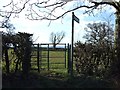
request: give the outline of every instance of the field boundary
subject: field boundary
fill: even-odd
[[[69,68],[70,51],[69,48],[70,50],[69,46],[70,48],[69,44],[63,43],[58,44],[57,46],[60,46],[55,48],[55,49],[51,46],[54,44],[48,43],[41,43],[36,44],[33,44],[32,47],[31,64],[32,62],[31,67],[33,63],[33,62],[32,63],[33,59],[37,61],[34,62],[36,64],[36,68],[34,68],[36,71],[37,69],[39,73],[42,69],[43,70],[47,69],[49,72],[49,70],[58,69],[64,69],[68,70],[68,72],[70,71]],[[57,67],[61,65],[62,65],[62,67]],[[53,66],[57,66],[56,68],[54,67],[53,69]],[[53,61],[58,61],[56,62],[51,62]],[[42,66],[44,65],[45,67]],[[33,70],[33,68],[31,69]],[[63,62],[60,62],[61,61]]]

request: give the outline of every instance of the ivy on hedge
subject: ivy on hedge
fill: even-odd
[[[19,66],[22,62],[22,71],[24,75],[27,75],[29,73],[31,65],[30,66],[31,58],[31,45],[33,44],[32,39],[33,34],[31,34],[23,32],[18,32],[17,34],[11,35],[4,32],[2,34],[2,48],[3,52],[2,54],[4,58],[2,59],[5,60],[6,64],[6,72],[9,73],[10,71],[10,67],[9,69],[10,64],[8,54],[9,47],[10,48],[12,47],[14,50],[14,54],[16,55],[15,62],[16,66],[15,64],[15,70],[13,71],[17,72],[18,70],[18,64]]]

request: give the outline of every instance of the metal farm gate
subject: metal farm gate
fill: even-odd
[[[63,70],[61,69],[67,70],[69,68],[69,64],[68,59],[70,59],[70,53],[69,44],[67,45],[63,43],[60,44],[56,46],[56,48],[54,49],[52,44],[48,43],[44,43],[46,44],[33,44],[32,47],[31,63],[31,70],[38,70],[38,72],[45,70],[56,70],[60,69]],[[69,70],[68,71],[69,73]]]

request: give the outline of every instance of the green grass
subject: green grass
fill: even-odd
[[[48,61],[49,63],[49,70],[56,71],[66,71],[67,67],[67,52],[66,55],[66,62],[65,59],[65,51],[49,51],[49,57],[48,55],[48,51],[44,51],[40,52],[40,57],[41,55],[40,60],[40,66],[41,70],[45,70],[46,69],[47,71],[48,67]],[[34,66],[32,63],[32,68],[35,67],[37,68],[37,59],[36,58],[32,58],[32,62],[35,62]],[[32,53],[35,55],[38,53],[34,52]],[[66,65],[66,69],[65,67]]]
[[[11,74],[7,75],[3,72],[3,88],[26,88],[24,87],[29,88],[59,88],[63,87],[68,88],[112,88],[116,87],[112,81],[104,80],[98,79],[100,78],[88,77],[89,78],[78,76],[74,74],[75,77],[71,78],[69,76],[67,72],[67,68],[65,68],[65,59],[63,58],[56,58],[59,57],[64,57],[64,51],[50,51],[49,54],[50,54],[49,57],[53,57],[51,58],[49,58],[49,66],[50,68],[48,72],[48,62],[47,64],[48,59],[46,58],[42,58],[40,66],[41,68],[40,72],[39,74],[37,70],[31,70],[30,74],[28,75],[30,76],[25,79],[24,80],[21,76],[21,72],[20,74],[19,72],[15,74],[9,73]],[[35,58],[33,58],[31,59],[33,63],[32,64],[32,68],[37,68],[37,59]],[[48,55],[46,54],[49,52],[45,51],[42,51],[41,55],[47,57]],[[14,64],[12,60],[11,63],[11,67],[10,65],[11,70],[14,70]],[[9,56],[11,59],[11,51],[9,51]],[[66,54],[66,67],[67,65],[67,52]],[[2,63],[3,67],[5,66],[5,62]],[[54,64],[56,63],[64,63],[62,64]],[[34,54],[38,53],[35,50]],[[75,69],[75,66],[74,67]]]
[[[66,62],[65,59],[65,51],[59,50],[60,51],[52,50],[50,51],[49,52],[49,70],[54,71],[67,72],[67,50],[66,53]],[[39,67],[41,68],[41,72],[42,70],[45,71],[43,70],[48,70],[48,51],[44,50],[46,51],[38,52],[40,53],[40,57],[41,55],[42,57],[43,58],[39,57],[40,59],[39,60],[40,64]],[[13,56],[12,52],[13,54],[13,49],[9,49],[8,54],[9,52],[10,67],[10,71],[14,71],[15,67],[15,62],[14,61],[16,57],[15,55]],[[37,50],[33,50],[35,51],[32,51],[32,55],[36,56],[35,57],[34,59],[32,56],[31,61],[31,68],[36,69],[38,68],[37,63]],[[3,59],[2,65],[3,69],[2,67],[3,71],[5,71],[5,62]],[[21,68],[21,66],[18,67]],[[66,65],[66,69],[65,67]]]

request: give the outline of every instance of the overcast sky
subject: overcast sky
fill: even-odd
[[[26,11],[23,11],[23,12],[19,14],[18,19],[17,17],[15,18],[11,18],[11,23],[15,26],[16,30],[15,29],[16,34],[18,32],[25,32],[32,33],[33,35],[33,40],[36,40],[35,44],[36,43],[49,43],[50,41],[49,39],[51,31],[52,32],[59,32],[64,31],[66,35],[64,39],[63,38],[62,43],[71,43],[71,33],[72,25],[71,27],[72,17],[72,12],[69,13],[65,15],[66,16],[62,19],[56,20],[57,21],[52,21],[52,22],[49,27],[48,24],[49,26],[49,21],[45,20],[40,21],[36,21],[28,20],[25,16]],[[81,9],[74,11],[75,15],[80,19],[80,23],[79,24],[75,22],[74,31],[75,31],[74,38],[75,42],[81,40],[79,41],[84,41],[83,38],[82,38],[85,33],[84,28],[86,27],[87,23],[90,23],[104,21],[102,20],[108,19],[112,20],[112,23],[114,23],[114,18],[115,18],[113,14],[111,17],[109,17],[113,11],[116,11],[112,8],[106,8],[106,11],[103,11],[103,13],[97,14],[100,12],[97,10],[94,11],[95,17],[94,16],[90,16],[86,14],[83,14],[83,13],[85,9]],[[65,10],[66,8],[68,9],[76,5],[77,1],[73,1],[75,2],[70,2],[66,5]],[[58,15],[62,13],[60,12],[63,12],[61,8],[61,10],[59,9],[60,10],[56,12]]]

